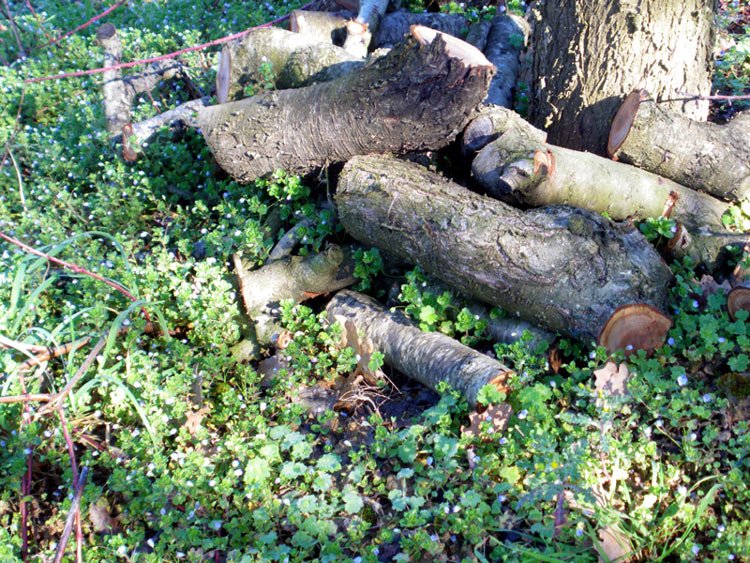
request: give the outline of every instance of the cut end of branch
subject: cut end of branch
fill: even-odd
[[[117,31],[114,25],[110,23],[105,23],[97,29],[96,36],[97,40],[104,41],[110,39],[116,35]]]
[[[672,320],[653,306],[645,304],[629,304],[617,308],[605,325],[599,336],[598,344],[604,347],[611,353],[617,350],[623,350],[628,354],[640,350],[651,351],[663,345],[668,332],[672,325]]]
[[[750,312],[750,283],[744,282],[734,287],[729,293],[727,297],[727,310],[730,317],[733,321],[736,320],[736,313],[741,310],[744,310]]]
[[[507,394],[509,393],[509,389],[507,385],[508,379],[516,373],[512,370],[505,370],[498,373],[493,379],[488,382],[488,384],[493,386],[499,391]]]
[[[607,153],[610,158],[617,160],[617,153],[627,138],[639,109],[641,101],[648,96],[646,90],[633,90],[625,99],[618,110],[613,120],[610,130],[607,147]]]
[[[455,37],[421,25],[412,25],[410,28],[410,33],[420,44],[425,45],[431,44],[439,35],[446,45],[445,53],[450,57],[460,59],[466,66],[470,67],[493,66],[491,62],[487,59],[481,51],[472,45]]]

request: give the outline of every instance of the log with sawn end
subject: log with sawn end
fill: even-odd
[[[478,391],[486,385],[494,385],[498,390],[507,391],[507,381],[514,372],[497,361],[441,333],[424,333],[416,327],[401,313],[389,311],[367,296],[343,289],[332,298],[327,307],[328,319],[332,321],[352,319],[358,330],[371,340],[375,348],[383,353],[387,365],[437,391],[440,382],[446,382],[453,388],[460,391],[470,405],[476,405]]]
[[[333,81],[297,89],[269,92],[243,100],[206,108],[199,112],[198,117],[204,136],[219,165],[239,182],[248,182],[280,168],[296,173],[306,173],[328,163],[344,161],[357,154],[435,150],[448,145],[473,117],[485,96],[494,68],[476,48],[458,39],[415,25],[409,39],[367,67]]]
[[[662,258],[637,230],[627,225],[618,225],[595,213],[565,206],[558,206],[522,212],[503,203],[474,193],[417,165],[382,156],[353,157],[345,166],[339,179],[336,198],[341,223],[352,236],[363,243],[383,248],[402,259],[415,263],[431,274],[464,293],[500,307],[543,328],[584,339],[595,340],[619,306],[643,303],[663,311],[672,275]],[[665,331],[651,342],[667,336]],[[638,348],[638,342],[627,343]]]

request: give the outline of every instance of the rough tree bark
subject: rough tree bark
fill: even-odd
[[[750,112],[741,113],[730,122],[723,125],[697,122],[681,114],[648,99],[646,91],[633,91],[619,109],[609,134],[608,155],[613,158],[666,177],[691,188],[704,190],[718,197],[734,201],[746,199],[750,193]]]
[[[497,361],[460,343],[442,333],[426,333],[419,330],[401,313],[388,311],[369,297],[350,291],[340,291],[332,298],[327,307],[327,314],[330,321],[352,319],[354,323],[383,355],[386,363],[400,372],[435,390],[441,382],[446,382],[461,393],[471,405],[476,404],[478,392],[484,385],[492,385],[502,391],[507,391],[506,382],[514,372]]]
[[[403,259],[417,264],[433,275],[464,293],[500,307],[543,328],[586,339],[595,339],[618,306],[644,302],[663,310],[672,275],[667,265],[636,229],[615,224],[595,213],[563,206],[522,212],[500,202],[473,193],[416,165],[381,156],[354,157],[345,166],[340,177],[336,198],[341,223],[352,236],[361,242],[383,248]]]
[[[426,28],[415,26],[409,39],[369,66],[336,80],[299,89],[269,92],[243,100],[211,107],[200,111],[198,117],[205,138],[220,165],[239,182],[247,182],[280,168],[293,172],[308,172],[327,163],[346,160],[354,155],[376,152],[402,152],[439,149],[450,143],[474,115],[486,95],[493,68],[480,51],[462,41]]]
[[[707,225],[717,230],[723,229],[722,216],[729,205],[708,195],[690,189],[646,171],[599,156],[563,148],[540,142],[538,135],[530,134],[527,128],[515,128],[507,131],[481,150],[472,162],[472,176],[493,196],[511,203],[535,207],[558,204],[572,205],[607,214],[614,220],[657,218],[665,214],[665,207],[670,203],[671,217],[691,228]]]
[[[713,0],[684,0],[677,2],[658,0],[538,0],[532,13],[534,24],[531,42],[531,63],[526,81],[530,86],[530,116],[532,123],[548,131],[553,144],[604,155],[608,130],[623,94],[637,88],[645,88],[658,100],[677,99],[670,105],[694,119],[706,120],[709,103],[685,100],[684,92],[704,95],[710,93],[713,38]]]

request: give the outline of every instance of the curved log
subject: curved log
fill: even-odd
[[[434,150],[448,145],[475,114],[486,94],[494,68],[479,51],[461,40],[415,25],[410,39],[362,70],[332,81],[299,89],[269,92],[250,98],[205,109],[198,116],[204,136],[220,166],[239,182],[249,182],[279,168],[303,174],[330,162],[344,161],[357,154]]]

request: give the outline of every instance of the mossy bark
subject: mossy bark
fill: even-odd
[[[697,122],[650,100],[640,102],[628,133],[623,143],[612,156],[622,161],[671,179],[688,187],[702,190],[727,200],[738,201],[750,197],[750,112],[744,112],[725,125]]]
[[[657,218],[663,215],[667,202],[674,199],[671,194],[678,195],[670,216],[691,229],[706,225],[718,230],[724,229],[721,217],[729,206],[724,202],[651,173],[589,153],[574,151],[545,143],[527,129],[513,128],[504,133],[481,150],[472,163],[472,176],[493,196],[515,204],[535,207],[559,204],[572,205],[607,214],[614,220]]]
[[[672,275],[663,260],[639,232],[631,227],[613,223],[599,215],[584,210],[560,206],[522,212],[501,202],[478,195],[416,165],[381,156],[354,157],[345,166],[340,177],[336,198],[341,224],[358,241],[385,249],[400,258],[419,265],[428,272],[464,293],[500,307],[543,328],[585,339],[595,339],[617,306],[633,303],[646,303],[663,310]]]

